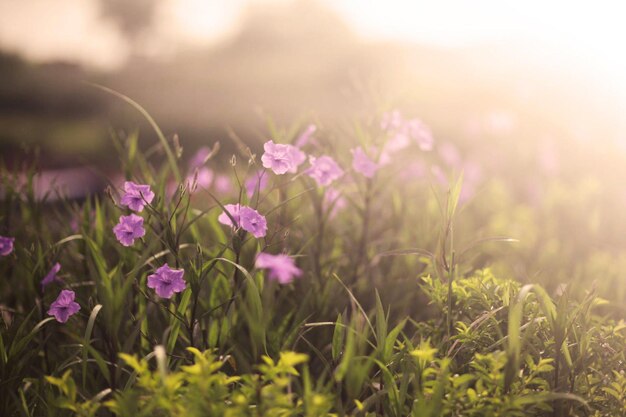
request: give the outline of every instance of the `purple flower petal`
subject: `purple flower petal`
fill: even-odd
[[[222,224],[236,228],[240,227],[257,238],[265,236],[267,231],[267,223],[265,217],[260,214],[255,210],[246,206],[241,206],[238,204],[228,204],[224,206],[227,212],[229,212],[235,221],[235,225],[225,211],[218,217],[218,221]]]
[[[125,193],[120,200],[120,205],[125,206],[136,212],[141,212],[146,204],[150,204],[154,198],[154,194],[151,190],[149,185],[139,184],[130,181],[126,181],[124,184]]]
[[[239,227],[240,223],[240,204],[228,204],[224,206],[226,212],[219,214],[218,221],[222,224],[233,227]]]
[[[54,265],[45,277],[42,279],[41,284],[42,289],[43,289],[50,284],[54,282],[60,282],[60,279],[57,278],[57,273],[60,271],[61,267],[60,263],[56,262]]]
[[[75,297],[74,291],[68,290],[62,290],[56,300],[51,304],[47,314],[54,317],[58,322],[63,323],[67,322],[68,318],[76,313],[80,310],[80,305],[74,301]]]
[[[395,152],[409,145],[410,139],[414,140],[422,151],[430,151],[433,149],[434,139],[430,129],[420,120],[416,118],[408,120],[405,120],[399,111],[396,110],[384,115],[381,124],[382,129],[388,133],[390,138],[383,149],[384,161],[388,160],[391,153]]]
[[[147,283],[147,287],[154,289],[157,295],[161,298],[169,299],[176,293],[180,293],[186,289],[186,282],[183,278],[184,273],[184,269],[173,269],[168,266],[170,265],[165,264],[157,269],[154,274],[148,276]]]
[[[260,214],[255,210],[249,207],[243,206],[240,209],[240,226],[245,230],[250,233],[257,238],[264,237],[267,231],[267,223],[265,217]]]
[[[143,226],[144,220],[143,218],[134,214],[127,216],[120,216],[118,224],[113,229],[117,239],[123,246],[130,246],[134,244],[135,239],[142,238],[145,234],[145,230]]]
[[[302,270],[295,266],[295,262],[293,258],[285,254],[274,255],[262,252],[258,255],[254,266],[259,269],[267,269],[269,278],[277,281],[281,284],[287,284],[293,281],[294,277],[298,277],[302,275]]]
[[[0,256],[7,256],[13,251],[14,247],[14,242],[15,238],[11,237],[0,236]]]
[[[309,160],[311,167],[306,171],[309,176],[316,180],[319,186],[327,186],[337,179],[343,176],[344,172],[334,160],[329,156],[324,155],[317,158],[309,155]]]
[[[352,165],[353,169],[368,178],[374,177],[375,173],[379,169],[379,165],[371,159],[361,147],[356,148],[351,150],[353,156],[353,160]]]
[[[288,172],[292,173],[296,173],[298,168],[306,159],[306,155],[299,149],[293,145],[285,144],[276,144],[270,140],[264,144],[264,153],[261,158],[264,167],[272,170],[275,174],[280,175],[284,174]]]
[[[304,146],[310,142],[313,134],[316,132],[317,128],[314,124],[311,124],[307,126],[307,127],[304,131],[297,139],[295,143],[295,146],[299,148],[300,147]]]

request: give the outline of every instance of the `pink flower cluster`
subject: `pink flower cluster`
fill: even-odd
[[[59,323],[65,323],[70,317],[80,310],[80,305],[74,301],[75,295],[74,291],[68,290],[62,290],[55,300],[50,305],[47,314],[54,317]],[[59,283],[63,281],[57,277],[57,275],[61,268],[60,262],[56,262],[40,283],[42,291],[49,285],[55,282]],[[13,249],[13,244],[14,238],[8,238],[0,236],[0,254],[4,256],[8,255]]]
[[[296,173],[300,165],[306,161],[307,155],[299,148],[310,142],[313,134],[316,130],[315,125],[309,125],[296,141],[296,145],[284,144],[276,144],[273,140],[267,141],[264,145],[264,153],[261,158],[264,167],[271,170],[277,175],[282,175],[288,173]],[[304,172],[317,182],[319,186],[326,186],[331,184],[335,180],[341,177],[344,173],[334,159],[326,155],[316,157],[309,155],[308,158],[310,167]]]
[[[266,141],[261,159],[263,167],[277,175],[296,174],[308,158],[309,165],[302,173],[310,177],[321,187],[327,187],[323,203],[327,210],[333,211],[346,205],[346,201],[338,190],[329,186],[346,174],[341,166],[329,155],[307,156],[300,148],[314,142],[312,138],[316,130],[316,125],[309,125],[293,145],[276,143],[272,140]],[[433,150],[433,136],[429,129],[418,119],[405,120],[397,110],[384,116],[381,126],[389,135],[381,153],[374,148],[365,149],[361,146],[351,149],[353,171],[372,179],[383,165],[390,162],[391,155],[415,142],[422,151]],[[119,204],[134,212],[128,215],[121,215],[113,230],[117,240],[125,247],[133,245],[136,239],[145,237],[144,218],[137,214],[152,203],[156,196],[149,185],[126,181],[123,187],[124,191]],[[217,219],[220,223],[235,229],[242,229],[259,239],[267,235],[267,219],[252,207],[238,204],[227,204]],[[286,254],[273,254],[262,252],[256,256],[255,267],[266,271],[268,278],[282,284],[288,284],[304,274],[297,266],[294,258]],[[163,299],[168,299],[188,288],[184,278],[185,270],[172,268],[165,263],[147,277],[147,286]],[[190,162],[190,170],[186,180],[190,186],[206,188],[212,185],[219,189],[221,179],[215,176],[212,170],[204,166],[210,155],[208,148],[202,148]],[[63,289],[46,313],[62,324],[81,309],[75,300],[75,292]],[[258,171],[245,182],[246,193],[249,199],[267,186],[268,178],[265,171]],[[450,165],[460,164],[460,156],[453,146],[441,145],[440,150],[442,159]],[[51,284],[63,281],[57,276],[62,266],[57,261],[41,281],[42,290]],[[14,238],[0,236],[0,256],[7,256],[13,251]]]
[[[131,181],[124,182],[124,190],[125,192],[120,201],[120,205],[127,207],[135,212],[139,212],[143,211],[144,207],[152,202],[155,196],[149,185],[135,183]],[[123,246],[132,246],[135,240],[145,236],[144,221],[142,217],[135,214],[131,214],[127,216],[120,216],[118,224],[113,229],[117,239]]]

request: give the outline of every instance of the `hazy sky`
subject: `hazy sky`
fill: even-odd
[[[317,0],[340,13],[357,33],[366,39],[390,39],[448,46],[463,46],[488,42],[545,45],[583,65],[595,67],[600,75],[612,77],[626,88],[626,56],[621,45],[626,37],[626,27],[623,23],[626,7],[620,1],[601,1],[533,0],[517,1],[495,0],[377,0]],[[98,0],[0,0],[0,47],[18,51],[32,59],[70,58],[101,68],[113,68],[123,63],[129,51],[129,46],[114,23],[101,17]],[[146,53],[166,54],[182,44],[213,44],[235,32],[241,16],[249,5],[261,5],[267,7],[296,0],[161,0],[155,12],[153,27],[138,43]]]

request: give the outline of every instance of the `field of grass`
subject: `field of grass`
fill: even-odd
[[[443,142],[421,120],[390,111],[334,128],[268,125],[267,143],[256,153],[234,137],[239,152],[232,156],[221,153],[218,145],[204,148],[190,158],[178,139],[166,138],[152,121],[158,142],[146,150],[138,148],[138,134],[114,136],[123,180],[113,180],[105,193],[80,201],[49,202],[35,198],[36,160],[27,173],[1,169],[0,236],[0,416],[432,416],[626,416],[626,313],[626,226],[622,217],[626,196],[613,191],[622,186],[614,173],[580,169],[582,162],[558,163],[559,149],[544,149],[534,171],[523,164],[533,158],[530,143],[489,153],[466,142]],[[604,150],[589,152],[584,161],[601,160]],[[616,156],[606,162],[605,171],[620,161]]]

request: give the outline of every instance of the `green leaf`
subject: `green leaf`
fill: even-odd
[[[393,353],[393,348],[397,339],[399,335],[402,331],[407,321],[407,317],[398,324],[392,330],[387,336],[384,341],[382,356],[382,360],[386,363],[390,363],[389,362]]]
[[[342,319],[342,315],[339,314],[333,332],[331,353],[333,360],[337,360],[341,353],[345,338],[345,330]]]
[[[147,111],[139,104],[127,96],[112,89],[98,84],[90,83],[91,85],[117,97],[121,99],[129,104],[141,113],[155,131],[160,142],[166,154],[170,170],[171,170],[175,178],[176,182],[181,182],[182,178],[179,170],[177,161],[168,141],[165,137],[157,123]]]
[[[82,364],[82,384],[84,390],[86,386],[87,377],[88,349],[91,343],[91,336],[97,315],[102,307],[102,305],[98,303],[93,309],[90,315],[84,335],[83,341]]]
[[[355,354],[356,347],[355,332],[353,331],[348,331],[346,335],[346,341],[341,361],[334,373],[334,377],[337,382],[341,382],[345,376],[347,372],[351,362]]]
[[[378,290],[376,288],[375,292],[376,302],[376,308],[375,312],[376,316],[376,329],[377,341],[384,342],[387,336],[387,318],[385,314],[384,309]]]

